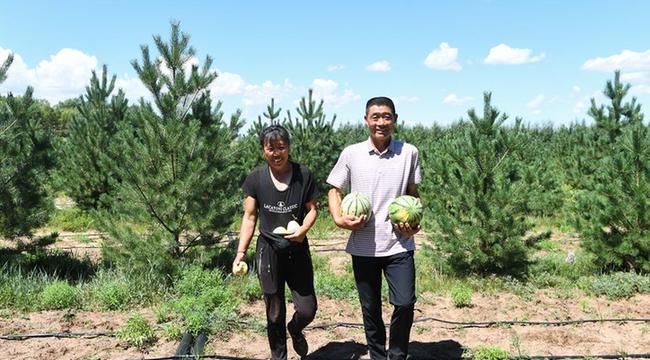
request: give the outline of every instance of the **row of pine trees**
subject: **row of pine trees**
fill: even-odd
[[[344,146],[367,138],[364,125],[337,126],[335,116],[328,118],[321,102],[314,99],[311,90],[301,101],[294,113],[276,107],[273,99],[265,112],[243,132],[245,121],[239,111],[226,117],[219,102],[213,103],[208,88],[217,76],[209,56],[199,65],[189,65],[196,52],[177,23],[172,23],[169,40],[154,35],[155,54],[146,45],[141,47],[141,59],[131,63],[153,100],[130,104],[105,66],[100,74],[93,72],[84,95],[52,107],[47,102],[33,98],[31,87],[21,96],[0,96],[0,235],[9,239],[29,236],[53,214],[53,193],[63,193],[73,199],[79,208],[92,214],[97,227],[108,234],[103,256],[113,265],[171,274],[189,249],[221,239],[239,215],[242,196],[239,187],[249,170],[262,161],[257,135],[262,128],[273,123],[285,124],[292,136],[292,159],[308,165],[315,173],[322,194],[326,193],[325,179]],[[621,83],[618,71],[604,89],[610,103],[598,106],[593,100],[589,113],[594,125],[577,124],[559,128],[526,126],[521,118],[511,120],[493,105],[491,93],[484,94],[483,112],[469,110],[466,118],[448,127],[397,126],[396,136],[419,147],[425,180],[419,187],[425,208],[425,229],[435,254],[444,258],[449,269],[460,274],[526,274],[535,237],[530,235],[537,218],[554,218],[577,229],[584,250],[592,254],[602,271],[620,270],[650,273],[650,134],[637,100],[626,98],[630,86]],[[0,82],[4,81],[13,60],[11,56],[0,66]]]

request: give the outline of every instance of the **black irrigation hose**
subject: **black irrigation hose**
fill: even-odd
[[[258,358],[240,357],[224,355],[213,354],[211,355],[178,355],[155,357],[147,358],[141,357],[143,358],[134,358],[130,360],[162,360],[185,359],[210,359],[233,360],[267,360],[267,358]]]
[[[611,354],[589,355],[543,355],[525,356],[509,357],[510,360],[542,360],[546,359],[550,360],[569,359],[620,359],[625,358],[646,359],[650,359],[650,353],[642,353],[638,354]],[[193,355],[175,355],[173,356],[169,356],[146,358],[135,358],[131,360],[162,360],[185,359],[212,359],[235,360],[264,360],[266,359],[255,358],[239,357],[220,355],[205,355],[201,356]],[[427,358],[419,357],[416,360],[434,360],[439,358],[437,357]],[[472,357],[460,357],[459,359],[469,360]]]
[[[445,320],[431,317],[426,317],[414,320],[414,323],[430,321],[440,322],[446,324],[457,325],[463,328],[472,327],[489,327],[505,325],[517,325],[532,326],[536,325],[551,326],[560,326],[576,324],[589,323],[612,322],[624,323],[625,322],[650,322],[650,318],[617,318],[595,319],[568,320],[560,321],[519,321],[515,320],[497,321],[475,322],[461,322]]]
[[[87,338],[89,339],[104,336],[112,337],[115,336],[115,332],[98,332],[92,333],[88,332],[76,333],[70,333],[64,332],[62,333],[46,333],[24,334],[18,334],[0,335],[0,340],[20,340],[18,341],[34,338],[47,338],[51,337],[60,338]]]
[[[533,326],[537,325],[548,326],[559,326],[586,323],[615,322],[619,323],[630,322],[650,322],[650,318],[618,318],[596,319],[571,320],[561,321],[520,321],[514,320],[498,321],[476,322],[461,322],[446,320],[430,317],[426,317],[414,320],[414,323],[417,323],[431,321],[454,325],[460,328],[481,327],[489,327],[507,325],[514,325]],[[326,329],[336,327],[363,328],[363,323],[358,323],[337,322],[331,323],[310,325],[305,328],[306,330],[319,329]]]
[[[546,359],[550,360],[563,359],[625,359],[629,358],[644,359],[650,359],[650,353],[642,353],[638,354],[612,354],[590,355],[539,355],[531,356],[511,357],[508,359],[517,360],[523,360],[527,359],[534,360],[541,360]]]
[[[453,321],[429,317],[414,319],[414,323],[433,321],[452,325],[456,325],[462,328],[467,327],[487,327],[507,325],[515,325],[534,326],[538,325],[545,326],[559,326],[586,323],[614,322],[618,323],[635,322],[650,322],[650,318],[617,318],[595,319],[572,320],[560,321],[518,321],[514,320],[498,321],[474,322],[463,322]],[[106,336],[110,337],[115,336],[115,332],[98,332],[92,333],[88,332],[74,333],[64,332],[61,333],[14,334],[0,335],[0,340],[23,340],[33,338],[44,338],[48,337],[65,338],[92,338],[102,336]],[[362,323],[334,322],[335,323],[316,324],[307,326],[305,330],[324,329],[339,327],[360,328],[364,327]],[[199,337],[203,345],[206,338]],[[197,345],[200,345],[197,339]]]

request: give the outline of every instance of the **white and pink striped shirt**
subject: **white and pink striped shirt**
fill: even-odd
[[[406,238],[401,238],[399,234],[394,232],[388,216],[388,207],[392,200],[399,196],[406,194],[407,185],[420,183],[421,179],[418,149],[413,145],[392,139],[386,150],[380,154],[369,140],[348,146],[342,151],[336,164],[327,178],[327,183],[346,192],[359,192],[368,196],[372,204],[373,213],[362,230],[352,231],[347,244],[346,251],[352,255],[359,256],[379,257],[388,256],[415,249],[414,237]]]

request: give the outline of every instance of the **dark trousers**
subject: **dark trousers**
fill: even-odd
[[[267,323],[267,334],[273,360],[287,360],[287,337],[285,287],[285,282],[291,291],[295,311],[288,325],[290,333],[299,333],[314,319],[317,308],[317,303],[314,289],[313,270],[308,243],[293,244],[288,248],[278,252],[260,237],[257,244],[256,257],[258,268],[258,275],[263,293],[266,307]]]
[[[371,359],[375,360],[384,359],[396,360],[406,359],[414,313],[415,295],[415,271],[413,251],[409,251],[385,257],[364,257],[352,256],[354,274],[362,310],[365,333]],[[381,287],[382,283],[381,277],[383,271],[389,287],[389,299],[394,308],[391,319],[390,328],[390,335],[388,351],[386,351],[386,331],[382,316]]]

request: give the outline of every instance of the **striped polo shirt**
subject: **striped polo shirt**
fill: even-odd
[[[386,256],[416,249],[413,237],[403,238],[394,231],[388,215],[388,206],[396,197],[406,194],[407,184],[420,184],[421,178],[418,149],[413,145],[392,139],[386,150],[380,154],[369,139],[366,141],[348,146],[342,151],[336,164],[327,178],[327,183],[346,192],[359,192],[368,196],[372,204],[373,212],[366,224],[362,229],[351,232],[347,245],[346,250],[350,255],[375,257]]]

